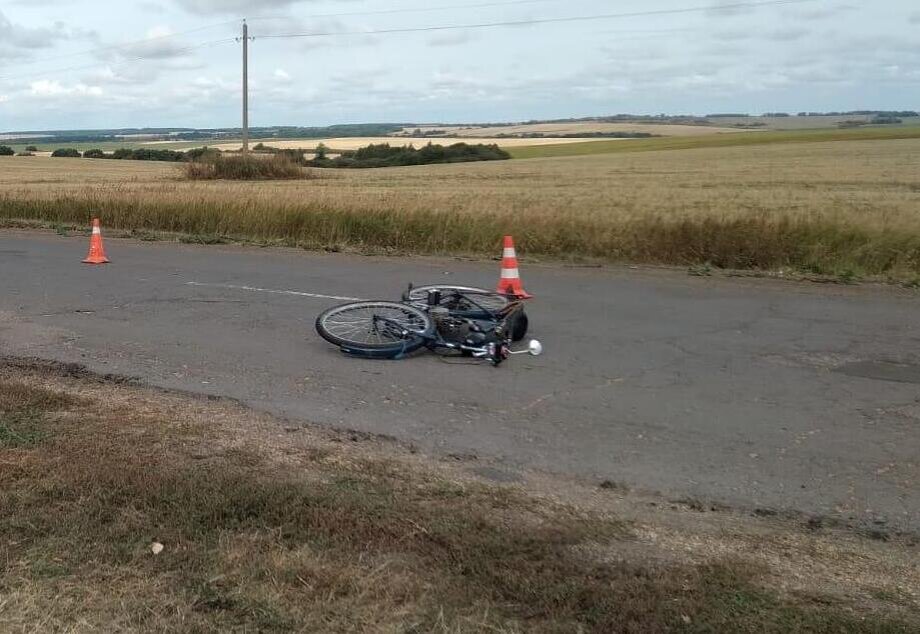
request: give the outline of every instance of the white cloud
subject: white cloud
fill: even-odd
[[[256,14],[273,9],[286,8],[299,0],[179,0],[175,0],[178,5],[191,13],[202,14],[231,14],[235,15]]]
[[[437,36],[429,40],[428,43],[431,46],[456,46],[466,44],[474,40],[472,33],[468,30],[462,30],[455,32]]]
[[[168,59],[188,55],[189,44],[175,36],[172,30],[165,26],[156,26],[148,30],[143,41],[137,43],[119,50],[119,54],[125,57],[141,57],[147,59]]]
[[[103,92],[102,88],[98,86],[93,86],[82,83],[78,83],[68,86],[62,84],[56,80],[38,80],[30,83],[30,95],[37,97],[54,97],[74,95],[85,96],[101,96]]]
[[[273,76],[277,81],[286,83],[290,82],[291,78],[290,74],[285,70],[280,68],[276,68],[273,73]]]

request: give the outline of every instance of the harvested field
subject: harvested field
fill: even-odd
[[[515,233],[521,254],[531,257],[790,271],[843,276],[881,276],[912,283],[920,278],[920,139],[811,142],[798,141],[763,145],[591,155],[533,160],[366,170],[319,170],[309,182],[183,183],[172,165],[134,162],[9,157],[0,159],[0,217],[7,221],[34,220],[50,224],[85,226],[91,216],[100,213],[107,227],[151,236],[155,232],[190,234],[209,240],[250,240],[258,243],[384,253],[463,254],[492,257],[503,232]]]
[[[808,632],[913,632],[920,625],[916,589],[919,582],[912,537],[892,536],[886,541],[802,520],[751,516],[725,510],[710,512],[627,493],[607,483],[595,488],[530,474],[522,485],[497,485],[475,478],[455,462],[439,462],[393,443],[276,420],[233,404],[156,391],[88,374],[80,368],[2,359],[0,363],[0,590],[0,629],[6,632],[91,630],[220,631],[650,632],[679,631]]]

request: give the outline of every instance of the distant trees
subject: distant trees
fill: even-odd
[[[873,118],[869,123],[877,125],[884,124],[899,124],[903,122],[902,119],[894,116],[879,115]]]
[[[15,154],[14,150],[10,147],[5,145],[0,145],[0,156],[12,156]]]
[[[372,144],[354,151],[346,152],[334,159],[315,159],[307,164],[319,167],[348,168],[366,168],[464,162],[509,159],[510,155],[496,145],[458,143],[448,146],[428,144],[419,149],[412,146],[392,146],[386,144]]]
[[[103,150],[99,149],[89,149],[84,152],[83,155],[84,158],[90,158],[97,159],[106,158],[106,155]]]
[[[81,154],[77,149],[71,148],[60,148],[53,151],[51,155],[53,157],[80,158]]]
[[[38,148],[34,145],[29,145],[24,148],[25,153],[26,152],[37,152]]]
[[[137,149],[125,148],[118,148],[110,156],[106,154],[105,158],[110,158],[120,160],[140,160],[177,162],[185,159],[185,152],[163,149],[155,149],[141,148]]]

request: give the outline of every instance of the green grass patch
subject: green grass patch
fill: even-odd
[[[731,147],[795,143],[810,143],[840,141],[913,139],[920,138],[920,127],[899,127],[895,128],[866,128],[835,130],[774,131],[712,134],[689,137],[668,137],[634,140],[617,140],[516,147],[507,150],[515,159],[543,158],[602,154]]]
[[[46,438],[46,433],[43,428],[44,416],[40,411],[32,410],[23,410],[12,412],[0,412],[0,449],[15,449],[32,447],[41,443]]]

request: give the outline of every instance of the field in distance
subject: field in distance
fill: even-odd
[[[174,165],[132,161],[0,157],[0,219],[9,224],[26,218],[58,226],[84,227],[91,215],[101,214],[107,227],[154,238],[159,230],[201,241],[248,240],[256,243],[381,253],[495,255],[502,233],[514,233],[524,257],[749,269],[843,276],[880,276],[920,285],[920,138],[871,139],[870,130],[832,131],[817,137],[771,133],[701,137],[695,140],[758,138],[760,144],[688,149],[654,149],[524,160],[363,170],[313,170],[311,179],[291,182],[186,182]],[[598,143],[621,148],[689,139],[645,139]]]
[[[400,137],[385,136],[381,137],[349,137],[314,139],[282,139],[272,138],[251,140],[250,147],[260,142],[272,147],[284,149],[314,149],[321,143],[332,150],[345,151],[358,149],[373,144],[387,144],[398,146],[414,144],[417,148],[431,143],[445,145],[460,142],[488,144],[496,144],[502,147],[516,147],[587,142],[597,139],[587,138],[483,138],[470,139],[427,137]],[[239,151],[243,145],[241,140],[191,143],[187,142],[159,141],[146,142],[142,145],[146,147],[151,146],[172,149],[186,149],[205,145],[224,151]]]
[[[502,134],[509,135],[541,134],[545,136],[602,133],[644,133],[660,136],[691,136],[739,132],[737,128],[715,126],[670,124],[640,123],[572,122],[525,124],[501,126],[477,127],[449,126],[430,126],[418,128],[404,128],[402,133],[411,134],[418,130],[424,133],[443,131],[449,135],[465,138],[487,138]],[[576,139],[564,138],[564,142]],[[527,140],[545,140],[541,138]]]

